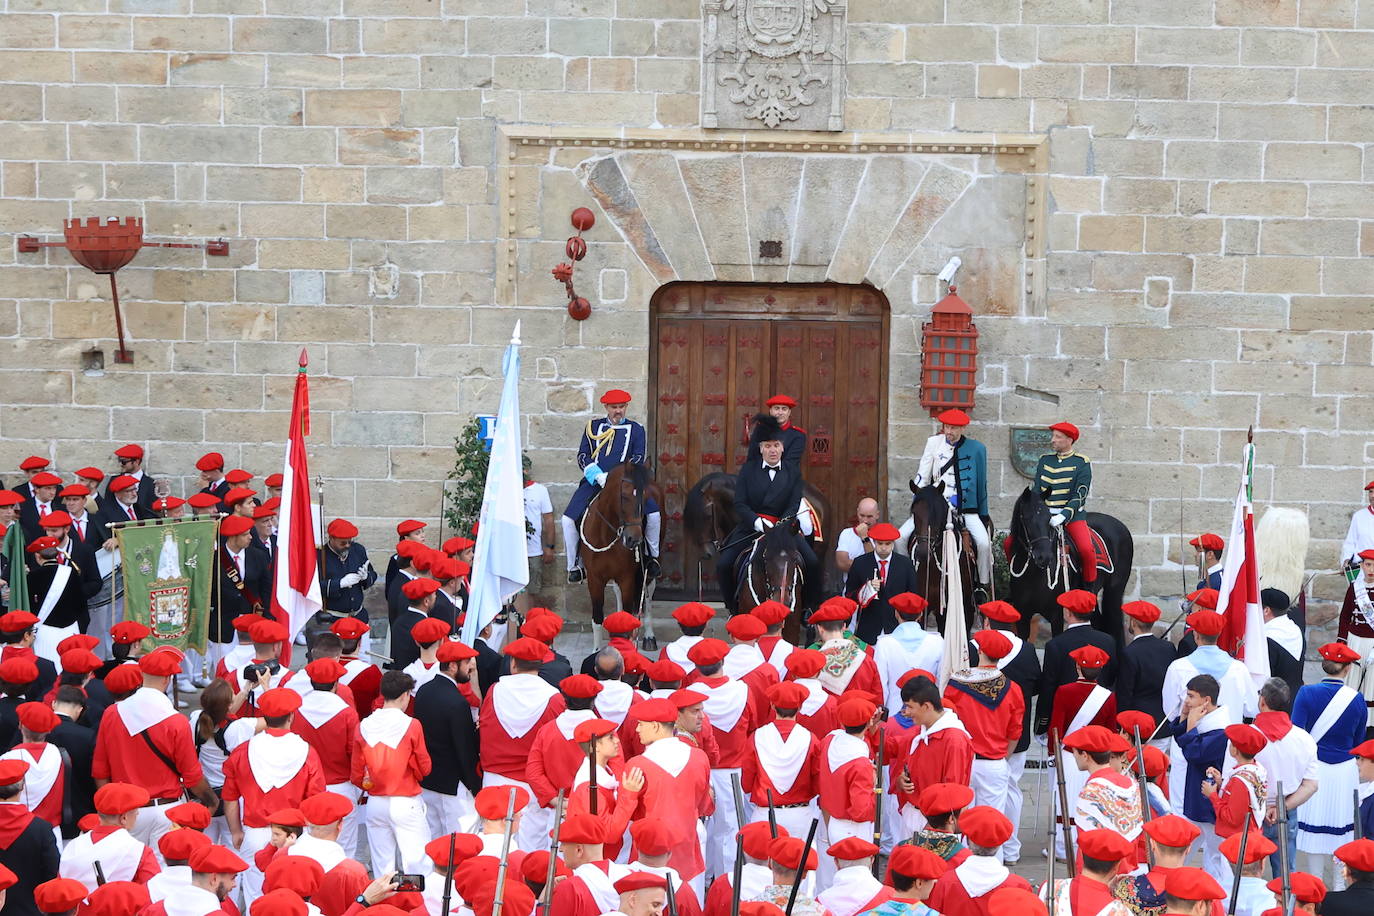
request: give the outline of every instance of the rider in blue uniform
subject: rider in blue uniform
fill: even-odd
[[[568,505],[562,519],[569,583],[581,582],[585,576],[579,554],[580,539],[579,526],[582,517],[591,501],[600,490],[609,472],[624,463],[642,464],[645,460],[647,445],[646,432],[642,425],[626,417],[630,394],[620,389],[611,389],[599,399],[606,408],[607,416],[590,421],[583,432],[577,456],[578,465],[583,470],[583,478]],[[657,578],[660,570],[658,561],[661,520],[659,508],[653,498],[645,498],[645,543],[647,551],[647,572],[650,578]]]

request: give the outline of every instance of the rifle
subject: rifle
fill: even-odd
[[[101,863],[99,860],[94,860],[93,863],[97,886],[102,886],[107,883]]]
[[[669,916],[678,916],[678,912],[675,897],[675,890],[671,874],[665,874],[666,890],[666,910]]]
[[[1138,725],[1133,728],[1137,762],[1139,767],[1138,780],[1142,818],[1142,826],[1151,820],[1151,812],[1148,797],[1147,780],[1145,772],[1145,763],[1143,755],[1143,744],[1139,727]],[[1154,852],[1147,839],[1146,846],[1149,867],[1152,869],[1156,866]]]
[[[740,778],[739,772],[732,772],[731,777],[732,791],[735,808],[735,816],[738,830],[743,830],[745,823],[745,810]]]
[[[773,798],[772,789],[766,790],[768,806],[768,820],[771,837],[775,839],[778,837],[778,828]]]
[[[454,862],[456,842],[456,832],[449,834],[448,855],[448,866],[445,872],[442,893],[441,916],[450,916],[450,911],[452,887],[452,879],[455,868]]]
[[[589,743],[588,754],[590,787],[589,792],[589,813],[594,816],[598,815],[597,765],[595,759],[595,750],[596,738]]]
[[[1047,837],[1047,874],[1045,884],[1048,916],[1056,916],[1056,910],[1055,875],[1057,863],[1057,858],[1054,851],[1056,826],[1054,813],[1055,807],[1055,795],[1051,792],[1048,796]]]
[[[1235,916],[1247,847],[1250,824],[1253,819],[1247,814],[1239,846],[1229,904],[1227,911],[1227,916]]]
[[[504,903],[504,885],[509,864],[509,857],[514,815],[516,793],[513,787],[509,794],[508,808],[504,819],[503,838],[492,910],[492,916],[501,916]]]
[[[1282,783],[1277,784],[1276,793],[1278,816],[1278,839],[1280,863],[1281,895],[1280,899],[1282,916],[1293,916],[1295,901],[1291,890],[1290,875],[1291,864],[1288,857],[1288,836],[1289,826],[1285,791]]]
[[[794,883],[789,893],[787,905],[784,912],[784,916],[791,916],[799,890],[806,873],[806,866],[817,830],[819,821],[817,818],[813,818],[806,838]]]
[[[1363,839],[1363,833],[1360,810],[1361,806],[1360,791],[1358,787],[1353,790],[1354,816],[1353,835],[1355,840]]]
[[[1072,834],[1072,824],[1068,806],[1067,787],[1059,733],[1056,729],[1051,732],[1051,742],[1055,750],[1055,761],[1057,792],[1063,824],[1064,843],[1069,876],[1076,877],[1076,865]]]
[[[886,744],[885,735],[880,732],[878,754],[875,767],[875,783],[874,792],[875,796],[874,833],[873,843],[881,849],[882,843],[884,792],[884,777]],[[880,865],[880,856],[874,856],[872,867],[873,877],[881,878]]]
[[[554,878],[556,871],[558,836],[564,814],[564,794],[565,790],[560,788],[556,797],[548,867],[544,887],[540,896],[539,905],[541,914],[546,914],[551,904]],[[447,910],[442,916],[448,916]]]
[[[730,916],[740,916],[740,908],[742,893],[742,873],[744,862],[743,835],[738,832],[736,840],[736,854],[734,862],[732,888]]]

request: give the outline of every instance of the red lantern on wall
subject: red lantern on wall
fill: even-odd
[[[957,295],[955,286],[950,286],[948,294],[932,308],[931,320],[922,325],[921,405],[933,412],[953,408],[969,409],[973,407],[976,384],[978,330],[972,321],[973,309]]]

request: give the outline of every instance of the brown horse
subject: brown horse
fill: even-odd
[[[646,584],[640,554],[644,539],[645,499],[652,497],[662,503],[650,471],[645,465],[626,463],[608,472],[605,484],[591,501],[579,525],[579,552],[586,575],[594,622],[600,625],[604,621],[605,589],[609,582],[617,583],[623,608],[637,615],[642,615],[642,603]]]
[[[942,598],[942,588],[947,571],[943,569],[943,547],[946,524],[950,510],[950,505],[937,487],[913,488],[913,500],[911,508],[913,530],[907,541],[908,554],[916,568],[917,593],[927,600],[929,608],[936,612],[939,628],[943,631],[945,620]],[[963,528],[957,528],[955,532],[960,544],[959,571],[962,579],[966,625],[971,628],[976,605],[973,592],[976,581],[976,555],[970,535]]]

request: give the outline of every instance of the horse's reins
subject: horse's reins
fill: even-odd
[[[588,506],[588,512],[593,512],[614,534],[612,541],[603,547],[597,548],[588,541],[585,532],[585,514],[579,528],[579,535],[581,543],[596,553],[603,553],[613,548],[617,542],[621,541],[627,528],[643,527],[642,490],[631,481],[637,498],[637,512],[629,517],[640,520],[635,522],[622,521],[619,526],[612,523],[597,507],[598,500],[605,490],[601,490]],[[622,516],[626,515],[624,508],[625,497],[622,489],[619,495],[620,507]],[[641,530],[641,541],[644,534]]]

